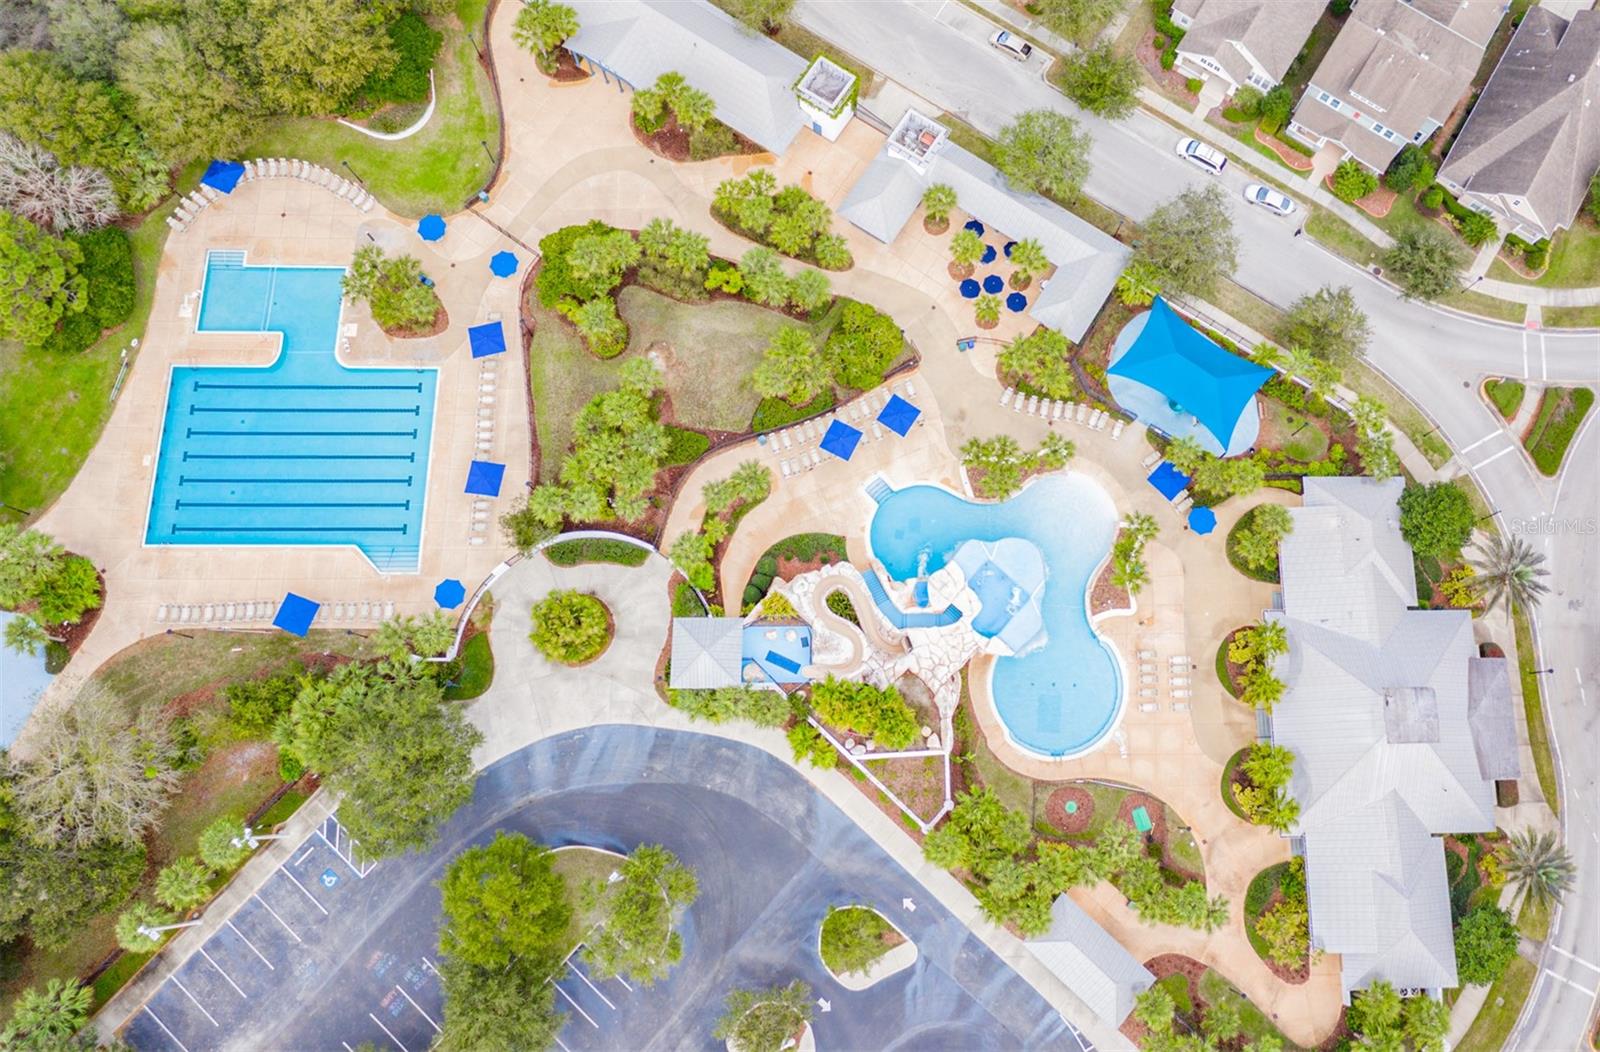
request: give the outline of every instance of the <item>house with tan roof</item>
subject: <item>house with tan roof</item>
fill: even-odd
[[[1545,238],[1573,223],[1588,193],[1590,181],[1600,166],[1600,10],[1578,11],[1570,22],[1545,7],[1530,8],[1473,109],[1439,173],[1439,180],[1469,207],[1494,217],[1502,229],[1532,242]]]
[[[1516,737],[1505,661],[1480,659],[1468,611],[1419,609],[1412,553],[1400,533],[1398,506],[1402,479],[1306,478],[1303,506],[1291,511],[1295,527],[1279,546],[1283,607],[1265,615],[1285,627],[1290,650],[1274,666],[1287,688],[1270,717],[1270,739],[1295,754],[1290,790],[1301,809],[1289,835],[1304,858],[1313,948],[1340,955],[1345,998],[1379,979],[1436,995],[1458,983],[1442,834],[1491,831],[1495,828],[1495,779],[1518,776]]]
[[[1294,112],[1290,126],[1293,135],[1312,145],[1336,144],[1366,166],[1381,174],[1405,144],[1420,144],[1442,126],[1470,86],[1505,8],[1498,0],[1360,0],[1314,73]]]
[[[1246,85],[1265,92],[1280,83],[1327,5],[1319,0],[1176,0],[1171,11],[1171,21],[1187,31],[1177,46],[1177,65],[1186,75],[1206,80],[1217,78],[1228,85],[1227,95]]]

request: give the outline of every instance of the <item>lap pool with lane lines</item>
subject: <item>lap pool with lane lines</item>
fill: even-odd
[[[354,546],[382,572],[417,572],[437,383],[437,369],[347,368],[335,356],[342,306],[341,267],[246,266],[243,252],[210,252],[196,331],[207,333],[280,333],[281,353],[270,367],[175,367],[172,372],[146,536],[147,545]]]

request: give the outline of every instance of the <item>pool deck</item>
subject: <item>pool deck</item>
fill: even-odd
[[[399,612],[421,614],[433,609],[432,588],[442,578],[455,577],[474,585],[508,554],[492,522],[481,545],[471,546],[471,499],[462,492],[467,463],[474,457],[479,378],[467,344],[466,327],[500,314],[513,348],[499,357],[493,450],[484,456],[507,464],[506,484],[495,513],[509,506],[529,476],[530,447],[525,368],[515,348],[518,290],[528,254],[469,213],[453,216],[445,239],[429,245],[416,236],[413,223],[377,210],[363,214],[328,191],[297,179],[279,178],[241,182],[234,192],[204,210],[186,232],[171,234],[159,266],[152,315],[137,359],[102,438],[67,491],[37,524],[69,548],[90,556],[107,577],[107,605],[92,635],[40,701],[41,709],[60,702],[91,672],[126,646],[169,627],[156,619],[160,605],[277,600],[290,590],[324,601],[392,603]],[[363,307],[346,303],[341,325],[356,324],[346,365],[438,366],[439,377],[420,571],[383,576],[355,548],[303,547],[144,546],[143,541],[171,366],[265,366],[277,356],[277,334],[196,334],[193,327],[209,248],[243,249],[250,263],[344,266],[370,235],[374,243],[418,256],[436,284],[451,321],[445,332],[430,338],[390,341]],[[524,268],[511,280],[493,279],[484,260],[502,247],[524,256]],[[339,622],[353,628],[371,628],[375,622]]]

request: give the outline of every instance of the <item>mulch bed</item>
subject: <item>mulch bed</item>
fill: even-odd
[[[1094,814],[1094,802],[1092,796],[1083,788],[1068,785],[1055,789],[1047,799],[1045,805],[1045,818],[1055,828],[1066,834],[1082,834],[1088,830]],[[1068,813],[1065,805],[1069,802],[1076,802],[1076,812]]]

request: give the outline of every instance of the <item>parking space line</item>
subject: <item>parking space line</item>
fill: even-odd
[[[329,911],[318,902],[298,879],[286,869],[281,867],[278,871],[292,881],[302,892],[325,916],[329,916]]]
[[[168,978],[186,995],[214,1026],[220,1028],[220,1025],[204,1006],[187,988],[177,977],[175,973]]]
[[[579,976],[601,999],[608,1007],[614,1011],[616,1010],[616,1005],[609,1000],[581,970],[575,966],[571,966],[571,970]]]
[[[369,1016],[384,1032],[401,1050],[401,1052],[409,1052],[409,1050],[373,1013],[369,1012]]]
[[[256,899],[295,939],[298,944],[304,942],[293,929],[256,893],[252,893],[251,897]]]
[[[215,968],[235,991],[243,998],[249,1000],[248,996],[238,985],[217,963],[202,946],[198,949],[203,958]]]
[[[230,918],[224,921],[225,925],[235,933],[269,969],[275,971],[275,967],[243,933],[235,926]]]
[[[167,1027],[147,1004],[144,1009],[164,1032],[170,1038],[174,1041],[183,1052],[189,1052],[187,1046]]]
[[[551,981],[557,991],[574,1007],[590,1024],[594,1028],[599,1029],[598,1024],[571,996],[552,979]]]
[[[422,1007],[413,999],[409,995],[398,983],[395,987],[402,995],[429,1023],[437,1033],[442,1033],[442,1029]]]

